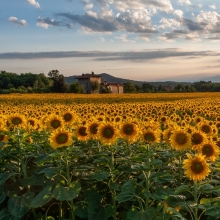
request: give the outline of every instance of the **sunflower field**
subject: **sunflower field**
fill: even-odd
[[[220,161],[219,157],[220,143],[220,93],[202,93],[170,94],[122,94],[118,95],[110,94],[85,95],[67,94],[17,94],[0,96],[0,220],[17,220],[21,219],[48,220],[176,220],[211,220],[220,219]]]

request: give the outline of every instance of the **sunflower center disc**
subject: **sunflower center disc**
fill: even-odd
[[[127,135],[131,135],[133,132],[133,126],[131,125],[126,125],[124,126],[123,127],[123,133],[125,133]]]
[[[34,121],[33,120],[29,120],[29,124],[32,126],[34,126]]]
[[[203,155],[209,156],[208,157],[213,155],[213,150],[212,146],[211,146],[208,144],[204,146],[203,147],[202,151]]]
[[[192,142],[197,145],[202,143],[203,139],[202,135],[195,133],[197,134],[193,134],[192,137]]]
[[[185,134],[181,133],[177,134],[176,138],[176,142],[181,145],[185,144],[187,142],[187,138]]]
[[[80,132],[78,133],[82,136],[86,136],[87,135],[86,130],[86,128],[84,127],[80,127],[78,132]]]
[[[60,127],[61,124],[59,120],[53,120],[51,123],[51,125],[53,128],[57,128]]]
[[[203,125],[202,127],[202,131],[207,134],[208,133],[210,132],[210,127],[207,125]]]
[[[68,113],[64,115],[64,120],[66,121],[70,121],[72,119],[72,115],[69,113]]]
[[[108,127],[104,129],[103,136],[106,138],[112,138],[114,134],[114,130],[113,132],[112,128]]]
[[[18,125],[21,124],[22,120],[21,119],[16,117],[17,118],[13,118],[12,121],[12,122],[14,125]]]
[[[67,134],[62,133],[62,134],[57,135],[56,140],[58,144],[63,144],[67,142],[68,138]]]
[[[191,168],[194,173],[198,174],[202,172],[204,168],[201,162],[193,162],[193,163]]]
[[[154,141],[155,139],[154,135],[152,133],[148,133],[144,135],[145,142],[146,141]]]

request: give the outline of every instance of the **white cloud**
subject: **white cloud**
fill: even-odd
[[[209,5],[210,8],[214,10],[218,9],[217,8],[215,4],[211,5]]]
[[[178,21],[174,19],[172,19],[162,18],[159,22],[162,24],[158,27],[164,29],[168,27],[172,28],[175,27],[180,27],[181,23]]]
[[[175,10],[173,13],[174,15],[180,18],[182,18],[184,14],[183,11],[179,10]]]
[[[27,0],[28,3],[35,6],[36,8],[40,8],[40,4],[35,0]]]
[[[116,37],[114,38],[119,39],[124,42],[136,42],[133,40],[129,40],[127,35],[125,34],[120,35],[122,36]]]
[[[36,25],[43,28],[48,29],[48,27],[49,27],[53,26],[49,24],[42,21],[39,21],[39,23],[38,21]]]
[[[193,4],[189,1],[191,0],[178,0],[179,4],[184,5],[191,5]]]
[[[13,17],[13,16],[8,19],[8,20],[13,23],[20,26],[26,26],[27,24],[26,20],[21,20],[19,21],[17,17]]]
[[[93,8],[93,4],[87,4],[85,7],[86,10],[91,9]]]
[[[194,41],[201,41],[200,35],[197,33],[189,33],[191,34],[187,34],[185,39],[187,40]]]
[[[90,16],[97,18],[98,18],[98,16],[96,12],[89,10],[91,11],[86,11],[86,13]]]

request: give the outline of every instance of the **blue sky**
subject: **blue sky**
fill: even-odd
[[[220,74],[220,2],[216,0],[130,0],[12,0],[2,1],[0,3],[0,24],[1,28],[0,37],[0,70],[4,70],[19,73],[31,72],[36,73],[44,72],[46,74],[53,69],[58,69],[64,76],[76,75],[93,71],[98,74],[105,72],[117,77],[149,81],[163,79],[183,80],[187,77],[205,77]]]

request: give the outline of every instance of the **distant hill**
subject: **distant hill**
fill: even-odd
[[[203,81],[207,81],[216,82],[220,82],[220,75],[216,75],[216,76],[209,77],[201,79]]]
[[[149,83],[155,86],[160,86],[158,85],[167,86],[172,86],[174,87],[181,83],[181,84],[185,85],[189,85],[193,84],[189,82],[184,82],[166,81],[151,82],[147,81],[138,81],[127,79],[126,79],[115,77],[109,74],[105,73],[100,73],[102,74],[96,74],[99,75],[102,77],[101,80],[103,83],[104,81],[111,82],[115,82],[123,84],[123,83],[130,82],[133,84],[143,85],[141,84],[145,83]],[[76,82],[79,80],[75,79],[78,76],[76,75],[72,76],[64,77],[66,83],[69,84],[74,83],[72,82]]]

